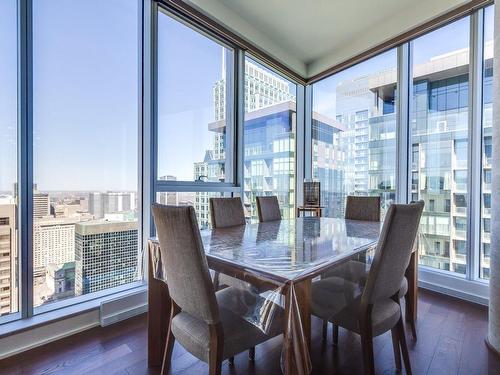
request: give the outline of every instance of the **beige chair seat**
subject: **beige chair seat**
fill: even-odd
[[[243,318],[244,314],[251,311],[252,307],[265,300],[260,296],[238,288],[227,288],[216,293],[217,302],[219,307],[220,317],[224,333],[224,340],[223,359],[226,359],[282,333],[283,329],[283,309],[276,305],[276,314],[273,319],[267,335],[260,329]],[[175,337],[188,351],[201,360],[208,362],[210,345],[209,325],[185,312],[181,312],[172,319],[172,331]]]
[[[346,305],[359,296],[362,292],[358,284],[354,283],[342,278],[333,276],[312,283],[311,300],[314,305],[315,309],[313,313],[322,318],[328,321],[330,317],[340,312]],[[321,312],[317,315],[315,311]]]
[[[357,283],[363,287],[366,282],[369,271],[369,266],[365,263],[358,261],[352,260],[334,268],[330,271],[328,271],[322,276],[328,278],[335,277],[344,279],[353,283]],[[408,290],[408,282],[405,276],[402,283],[398,294],[399,298],[403,298],[407,294]]]
[[[360,334],[359,321],[359,308],[362,291],[358,285],[340,278],[332,277],[312,283],[311,304],[312,313],[322,319],[327,320],[335,324]],[[398,322],[400,315],[400,308],[397,303],[389,299],[383,299],[374,304],[372,314],[373,336],[379,335],[391,329]]]

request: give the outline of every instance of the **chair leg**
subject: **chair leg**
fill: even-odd
[[[375,375],[374,365],[373,344],[373,340],[371,335],[362,334],[361,337],[362,350],[363,354],[364,371],[365,375]]]
[[[218,323],[214,325],[209,325],[210,333],[211,340],[210,340],[209,363],[209,375],[221,375],[222,363],[222,359],[224,343],[224,339],[222,327],[221,323]]]
[[[326,340],[327,338],[328,322],[327,320],[323,320],[322,336],[323,340]]]
[[[407,322],[409,322],[411,328],[412,334],[414,340],[417,341],[416,323],[415,320],[413,308],[411,305],[410,298],[409,300],[408,295],[406,295],[405,298],[405,306],[406,310]]]
[[[401,316],[396,326],[398,334],[399,342],[401,349],[402,354],[406,372],[407,375],[412,375],[410,359],[407,346],[404,326],[403,324],[403,320],[402,316]]]
[[[215,292],[216,291],[218,291],[220,286],[219,283],[219,281],[220,273],[216,271],[214,272],[214,276],[213,283]]]
[[[172,332],[171,327],[171,321],[175,313],[176,309],[172,301],[172,307],[170,319],[170,323],[168,329],[163,359],[161,370],[161,375],[166,375],[170,369],[172,352],[173,352],[173,347],[175,342],[175,338]]]
[[[401,371],[401,358],[399,342],[398,333],[396,327],[394,327],[391,331],[392,336],[392,340],[394,355],[395,360],[396,368],[398,372]]]
[[[250,348],[248,352],[248,356],[250,361],[254,361],[255,359],[255,347],[251,347],[253,348]]]
[[[332,333],[332,338],[333,344],[334,346],[338,346],[339,327],[339,326],[335,324],[333,324]]]

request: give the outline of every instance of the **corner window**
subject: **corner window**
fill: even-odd
[[[157,129],[157,150],[158,178],[165,181],[206,182],[219,183],[232,182],[232,147],[233,121],[232,112],[233,94],[232,90],[234,57],[233,50],[193,28],[160,8],[158,18]]]

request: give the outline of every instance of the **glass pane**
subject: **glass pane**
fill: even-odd
[[[484,60],[483,83],[483,103],[482,130],[483,134],[482,155],[482,165],[481,220],[480,270],[479,274],[481,278],[489,279],[490,273],[490,242],[491,194],[492,172],[492,107],[493,81],[493,54],[494,36],[493,32],[494,24],[494,6],[490,6],[484,9]]]
[[[19,308],[18,301],[18,264],[16,212],[17,208],[17,12],[15,0],[0,1],[0,120],[0,264],[0,316],[17,312]]]
[[[230,193],[218,192],[156,192],[156,202],[160,204],[180,206],[193,206],[195,209],[199,227],[202,230],[211,228],[211,222],[209,206],[209,199],[212,198],[238,196]]]
[[[296,85],[251,59],[247,57],[245,61],[245,91],[244,154],[244,202],[246,216],[251,219],[259,219],[257,213],[255,196],[277,196],[280,206],[283,218],[294,218],[295,196],[295,145],[296,123]]]
[[[70,2],[63,0],[38,0],[33,3],[33,71],[34,183],[34,226],[33,230],[34,276],[34,305],[39,306],[50,302],[111,288],[138,280],[138,242],[139,232],[137,204],[138,158],[138,70],[139,12],[137,0],[121,0]]]
[[[412,180],[411,193],[412,199],[421,199],[425,201],[425,207],[421,221],[419,242],[420,264],[465,275],[467,259],[467,226],[468,138],[468,100],[469,34],[470,21],[468,17],[416,39],[413,43],[413,85],[411,123],[411,166]]]
[[[227,48],[160,11],[158,15],[158,176],[167,176],[170,181],[192,181],[227,182],[226,169],[231,166],[225,161],[230,145],[231,116],[228,116],[232,101],[232,81],[233,51]]]
[[[391,50],[387,52],[316,83],[313,86],[312,141],[312,166],[313,178],[321,182],[321,199],[325,216],[343,218],[345,213],[345,203],[347,195],[381,196],[382,215],[395,198],[396,186],[396,110],[395,102],[397,73],[397,50]]]

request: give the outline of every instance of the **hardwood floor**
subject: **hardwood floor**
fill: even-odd
[[[500,358],[488,351],[484,342],[487,330],[487,308],[426,291],[421,291],[419,296],[418,341],[414,343],[408,328],[407,335],[414,374],[490,374],[500,374]],[[158,369],[147,369],[147,335],[146,316],[142,315],[109,327],[93,329],[0,361],[0,374],[82,374],[129,375],[158,374]],[[332,343],[332,330],[329,326],[327,342],[322,342],[321,321],[312,318],[313,374],[362,374],[361,350],[358,336],[341,329],[338,350],[334,350]],[[281,348],[281,337],[277,337],[256,348],[256,359],[254,363],[248,361],[246,352],[235,357],[235,365],[230,367],[226,360],[223,365],[223,374],[228,375],[258,374],[273,375],[281,373],[279,363]],[[396,374],[390,332],[375,339],[374,348],[377,374]],[[173,352],[171,374],[208,374],[207,365],[199,361],[176,344]]]

